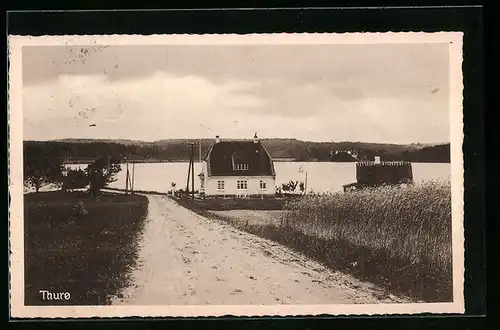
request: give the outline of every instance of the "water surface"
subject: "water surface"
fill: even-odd
[[[275,162],[276,180],[277,185],[291,180],[305,182],[307,173],[307,190],[317,192],[334,192],[343,190],[343,185],[351,183],[356,181],[356,172],[355,163],[315,162]],[[188,162],[183,163],[140,163],[133,166],[129,163],[129,171],[131,176],[134,169],[134,189],[139,190],[147,190],[165,192],[171,189],[171,182],[176,183],[176,189],[186,189]],[[414,181],[419,182],[431,180],[449,180],[450,174],[450,163],[412,163]],[[117,180],[109,185],[111,187],[124,189],[126,184],[126,164],[121,164],[122,170],[117,176]],[[199,181],[197,176],[201,170],[200,163],[195,163],[195,189],[199,189]],[[87,165],[73,164],[68,167],[84,169]]]

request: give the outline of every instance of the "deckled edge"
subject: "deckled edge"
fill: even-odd
[[[11,82],[11,50],[9,41],[8,39],[7,50],[7,70],[8,74],[7,81],[7,162],[9,169],[7,174],[8,188],[8,192],[7,196],[8,200],[8,268],[9,266],[8,279],[9,283],[8,284],[9,294],[8,292],[9,299],[8,303],[9,307],[9,315],[12,310],[12,287],[11,264],[12,254],[11,231],[11,199],[12,201],[11,192],[11,170],[10,172],[11,158],[10,148],[11,142],[11,134],[10,109],[11,109],[10,105],[11,91],[12,87]]]
[[[65,38],[65,42],[55,44],[66,45],[81,45],[85,39],[97,38],[116,39],[125,37],[134,39],[155,38],[204,37],[204,42],[199,44],[208,44],[208,37],[230,37],[234,38],[272,36],[273,38],[286,36],[287,38],[300,36],[302,38],[306,36],[356,36],[370,37],[369,43],[381,43],[376,37],[401,36],[417,36],[445,35],[448,39],[459,36],[461,62],[460,70],[462,74],[461,85],[461,107],[462,113],[461,128],[462,187],[461,191],[462,219],[465,210],[463,178],[464,174],[463,161],[464,124],[463,120],[463,32],[458,31],[440,32],[356,32],[334,33],[279,33],[219,34],[215,33],[205,34],[157,34],[143,35],[139,34],[85,35],[63,35],[28,36],[8,35],[8,63],[9,67],[8,84],[8,124],[9,198],[9,297],[10,317],[24,319],[63,319],[67,320],[72,319],[92,318],[105,319],[119,319],[160,317],[191,318],[236,317],[292,317],[325,316],[341,317],[350,316],[381,316],[388,315],[392,316],[429,314],[438,315],[460,314],[464,312],[462,299],[461,311],[455,308],[442,312],[436,312],[431,308],[416,308],[414,312],[390,313],[375,312],[371,313],[366,311],[334,314],[326,313],[305,314],[270,313],[264,314],[244,313],[216,313],[202,314],[180,313],[176,314],[156,313],[135,313],[139,310],[151,309],[160,310],[169,309],[176,306],[25,306],[21,306],[22,311],[14,315],[11,302],[12,294],[11,274],[12,258],[11,229],[11,200],[11,147],[12,127],[10,102],[13,88],[12,81],[12,70],[11,51],[13,43],[18,43],[22,39],[32,41],[54,40]],[[376,307],[387,310],[391,304],[379,304],[377,305],[358,305],[317,305],[323,308],[331,306],[335,309],[344,307],[348,309],[356,308],[361,309]],[[31,315],[27,309],[35,309],[48,311],[55,308],[59,310],[68,310],[67,316],[49,316],[53,313],[41,313],[37,315]],[[112,315],[105,315],[90,311],[97,310],[111,309],[130,310],[129,314],[119,313]],[[419,41],[411,40],[399,40],[399,43],[444,42],[439,40],[425,40]],[[464,293],[465,268],[462,264],[461,270],[462,290],[462,298]],[[463,220],[460,227],[462,248],[465,241]],[[209,306],[208,308],[221,307],[226,310],[239,306],[231,305],[229,306]],[[201,306],[186,306],[181,307],[187,310],[197,309]],[[253,307],[264,309],[271,307],[280,308],[276,306],[262,305]],[[334,42],[330,40],[329,44],[349,44],[344,42]],[[289,309],[294,305],[282,305],[282,309]],[[417,307],[433,305],[432,303],[424,303]],[[455,303],[437,303],[441,306]],[[312,307],[315,305],[304,305],[300,308]],[[403,304],[397,304],[397,308],[404,307]],[[165,41],[173,41],[164,39],[160,44],[165,44]],[[465,249],[461,255],[465,260]],[[79,313],[77,309],[81,309],[85,313]],[[315,44],[307,41],[302,44]],[[37,43],[31,43],[24,46],[35,45]],[[89,45],[100,45],[95,42]],[[248,39],[239,43],[247,43]],[[453,277],[455,287],[456,276]],[[450,113],[453,108],[450,104]],[[244,309],[249,306],[240,306]]]
[[[455,80],[457,91],[455,91],[457,95],[457,109],[460,109],[460,126],[456,128],[460,135],[460,143],[456,148],[458,157],[458,151],[460,151],[461,184],[460,195],[460,202],[459,204],[461,216],[459,224],[460,232],[460,247],[462,251],[461,258],[460,268],[457,277],[453,276],[454,286],[460,277],[461,308],[465,314],[465,283],[466,269],[465,265],[466,257],[466,253],[465,246],[467,238],[465,234],[465,207],[466,203],[465,196],[465,154],[464,150],[465,130],[464,103],[464,87],[463,70],[464,60],[463,37],[463,33],[461,33],[460,39],[452,42],[455,42],[454,46],[450,47],[452,49],[456,47],[455,53],[460,63],[456,63],[456,64],[462,79],[457,79]],[[452,85],[454,80],[450,76],[450,85]],[[453,253],[453,259],[458,254]],[[453,262],[454,268],[455,266],[455,262]],[[453,167],[453,162],[450,163]],[[450,69],[452,65],[450,62]]]
[[[220,34],[216,33],[194,34],[99,34],[92,35],[88,34],[56,35],[30,36],[16,35],[9,35],[8,38],[15,41],[22,39],[25,46],[35,45],[41,41],[46,45],[126,45],[179,44],[225,44],[231,43],[238,44],[355,44],[361,43],[365,44],[384,43],[448,43],[452,34],[463,34],[459,31],[426,32],[422,31],[392,32],[344,32],[340,33],[320,32],[269,33],[230,33]],[[125,43],[122,39],[128,39]]]

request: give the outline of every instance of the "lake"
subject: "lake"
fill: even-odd
[[[355,163],[313,162],[275,162],[276,180],[277,185],[293,180],[299,182],[304,181],[307,172],[307,190],[321,193],[343,191],[343,185],[351,183],[356,181],[356,174]],[[135,178],[134,189],[165,192],[171,189],[171,181],[176,183],[176,189],[186,189],[188,162],[184,163],[143,163],[135,164]],[[413,175],[415,182],[434,180],[450,180],[450,163],[412,163]],[[126,165],[122,164],[122,170],[117,176],[117,181],[110,184],[109,187],[125,189]],[[195,162],[195,189],[199,189],[199,181],[197,176],[201,170],[201,164]],[[84,169],[87,165],[82,164],[74,165],[67,165],[72,168],[80,168]],[[132,165],[130,164],[129,169],[132,175]],[[298,171],[302,166],[303,172]]]

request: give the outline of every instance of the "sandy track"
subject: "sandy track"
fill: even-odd
[[[112,299],[113,304],[144,305],[245,304],[315,304],[401,302],[405,300],[388,295],[371,284],[358,281],[347,275],[329,270],[304,256],[271,241],[237,230],[226,224],[200,216],[180,206],[165,196],[149,196],[149,211],[140,245],[138,265],[132,272],[132,285]]]

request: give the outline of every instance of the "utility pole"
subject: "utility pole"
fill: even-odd
[[[194,150],[196,143],[189,143],[190,151],[190,156],[189,163],[187,180],[186,187],[186,192],[189,193],[190,184],[189,186],[190,181],[191,179],[191,193],[193,201],[194,199],[194,171],[195,173],[194,165],[194,161],[195,157]]]
[[[304,194],[307,194],[307,170],[305,176],[304,190]]]
[[[191,146],[191,167],[192,165],[191,175],[192,193],[192,198],[194,201],[194,196],[195,192],[194,191],[194,148],[195,144],[193,143]]]
[[[200,165],[202,162],[202,155],[201,150],[202,140],[200,137],[199,142],[199,155]],[[212,129],[200,123],[199,126],[210,131],[212,131]],[[204,170],[203,167],[202,165],[201,172],[203,173]]]
[[[186,193],[189,193],[189,182],[190,178],[191,166],[191,158],[190,160],[188,170],[187,180],[186,187]]]
[[[134,191],[135,175],[135,161],[132,161],[132,172],[131,189],[132,194]]]
[[[201,148],[202,144],[202,140],[200,136],[199,141],[199,162],[201,165],[202,161],[202,150]]]
[[[128,194],[129,188],[129,165],[127,160],[126,167],[126,187],[125,191],[126,189],[126,194]]]

